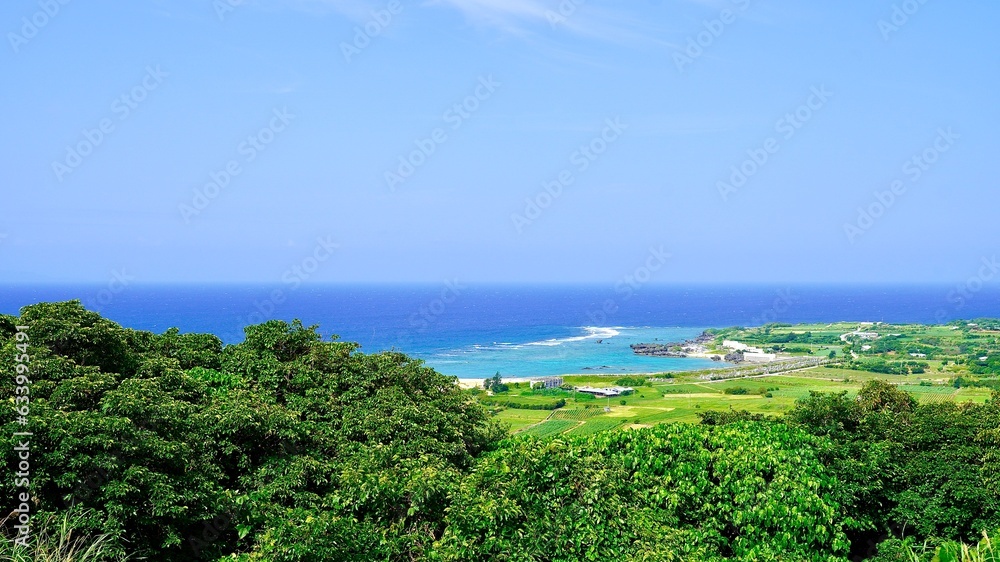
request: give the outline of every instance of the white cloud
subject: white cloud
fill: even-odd
[[[437,0],[429,3],[448,5],[460,11],[470,19],[478,23],[497,27],[505,31],[520,34],[525,23],[547,23],[546,14],[551,11],[544,3],[538,0]]]
[[[504,32],[526,38],[549,38],[563,31],[594,40],[626,44],[668,46],[660,37],[666,36],[666,31],[649,24],[647,20],[632,15],[621,9],[609,9],[581,0],[428,0],[427,5],[444,5],[459,11],[475,24],[497,28]],[[700,2],[705,0],[685,0]]]

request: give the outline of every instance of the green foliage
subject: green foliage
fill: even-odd
[[[756,344],[786,344],[790,343],[811,344],[840,344],[839,336],[832,334],[815,334],[809,331],[801,332],[771,333],[771,329],[776,328],[791,327],[787,325],[775,324],[763,327],[759,330],[740,336],[745,341]]]
[[[810,393],[782,420],[739,411],[704,412],[699,425],[663,425],[633,431],[632,420],[660,421],[637,407],[604,413],[603,401],[566,407],[566,390],[507,388],[496,374],[484,383],[499,397],[463,391],[449,378],[400,353],[362,354],[355,343],[321,340],[315,328],[276,320],[247,328],[243,344],[225,346],[214,336],[169,330],[161,334],[124,329],[72,301],[25,306],[18,318],[0,315],[0,392],[14,397],[15,325],[30,325],[31,507],[35,523],[46,529],[29,553],[0,550],[0,559],[100,561],[134,558],[167,561],[299,562],[337,560],[552,560],[841,561],[847,559],[904,560],[912,545],[977,540],[982,530],[1000,527],[1000,392],[984,404],[919,403],[896,386],[874,380],[856,395]],[[533,424],[515,437],[509,437],[480,401],[511,408],[559,408],[548,414],[521,414]],[[751,385],[723,390],[728,395],[771,394],[777,387]],[[0,424],[8,436],[21,429],[10,408],[0,410]],[[966,555],[959,545],[945,543],[936,554],[941,561]],[[981,354],[991,341],[981,336],[962,353]],[[993,382],[961,370],[961,386]],[[644,377],[623,377],[616,384],[639,387],[650,382]],[[8,478],[2,486],[8,514],[15,489]],[[13,442],[0,441],[0,454],[14,459]],[[752,333],[781,338],[778,325]],[[575,401],[595,401],[593,396],[574,392]],[[791,338],[829,339],[826,333]],[[961,330],[972,341],[978,332]]]
[[[562,433],[579,425],[575,422],[567,420],[550,419],[542,422],[529,428],[523,432],[526,435],[531,435],[537,437],[547,437]]]
[[[1000,354],[995,351],[991,352],[985,349],[981,349],[974,352],[964,359],[971,373],[983,375],[988,374],[1000,374]]]
[[[723,425],[740,422],[751,421],[757,421],[761,422],[769,419],[767,415],[753,413],[743,410],[735,410],[723,411],[711,410],[697,414],[700,419],[700,423],[704,425]]]
[[[127,331],[96,313],[86,310],[79,300],[62,303],[43,303],[25,307],[22,311],[18,324],[31,326],[31,344],[47,351],[46,355],[58,356],[78,366],[95,366],[105,373],[132,374],[137,366],[138,358],[133,350],[129,350]]]
[[[213,369],[220,369],[223,345],[220,339],[213,335],[207,334],[180,334],[176,328],[170,328],[161,336],[155,340],[156,351],[163,356],[176,359],[182,369],[200,368]]]
[[[199,381],[205,383],[207,392],[212,393],[216,392],[225,393],[233,391],[237,389],[245,389],[247,385],[246,381],[241,376],[202,367],[193,367],[188,370],[186,374]]]
[[[82,513],[78,510],[69,510],[60,517],[51,514],[32,522],[32,532],[27,546],[16,545],[10,540],[0,540],[0,561],[7,562],[126,562],[127,556],[113,552],[111,537],[104,535],[100,535],[90,539],[76,535],[75,528],[80,517],[88,518],[89,514]]]
[[[1000,526],[1000,441],[1000,401],[992,400],[985,404],[928,403],[919,405],[910,395],[887,383],[872,381],[864,386],[856,399],[849,399],[845,394],[813,394],[807,399],[799,402],[787,418],[813,433],[833,437],[835,445],[825,454],[826,462],[845,484],[843,490],[852,496],[858,532],[903,530],[921,539],[970,539],[985,529]]]
[[[931,562],[1000,562],[1000,545],[996,545],[985,531],[977,544],[967,544],[955,541],[949,541],[937,548]],[[910,548],[910,553],[914,561],[920,557]]]
[[[498,371],[493,377],[485,379],[483,386],[485,390],[490,391],[496,394],[507,392],[509,391],[510,387],[502,382],[501,375]]]
[[[565,432],[566,435],[577,436],[581,436],[594,434],[619,428],[625,421],[621,418],[602,416],[585,424],[571,429]]]
[[[541,403],[523,402],[519,402],[515,400],[510,400],[482,399],[481,403],[485,405],[497,405],[515,409],[538,410],[555,410],[564,407],[566,403],[566,399],[561,399],[554,401]]]
[[[848,397],[846,391],[837,393],[821,393],[810,390],[808,398],[796,401],[795,408],[786,415],[787,419],[806,427],[813,435],[840,437],[857,429],[859,422],[859,415],[856,401]]]
[[[841,365],[841,368],[877,373],[898,375],[921,374],[925,372],[929,364],[925,362],[911,361],[889,361],[879,358],[869,358],[855,361],[851,361]]]
[[[504,434],[501,428],[448,378],[399,353],[361,355],[354,344],[321,341],[313,328],[276,321],[247,328],[247,341],[218,351],[214,338],[128,331],[71,302],[27,306],[18,322],[28,324],[31,337],[32,509],[36,518],[64,512],[70,505],[83,509],[73,523],[74,536],[105,537],[105,551],[164,561],[214,560],[237,551],[261,559],[275,559],[268,537],[298,537],[293,530],[312,529],[313,521],[332,521],[352,543],[325,543],[315,535],[294,545],[325,560],[349,558],[351,544],[376,559],[407,559],[433,538],[447,504],[447,488]],[[13,372],[14,343],[9,332],[1,345],[0,368]],[[18,430],[10,408],[0,412],[0,424],[8,435]],[[0,379],[0,391],[13,397],[13,375]],[[5,458],[12,458],[13,443],[6,439],[0,447]],[[15,498],[12,479],[5,481],[3,497]]]
[[[676,425],[548,441],[526,438],[507,440],[500,449],[484,457],[456,495],[446,517],[446,529],[438,545],[441,560],[642,560],[712,560],[832,560],[845,553],[848,545],[841,529],[844,515],[839,504],[828,497],[837,484],[808,451],[815,438],[780,424],[745,423],[718,427]]]
[[[615,384],[619,386],[632,387],[639,387],[653,384],[648,379],[648,377],[638,376],[624,376],[615,380]]]

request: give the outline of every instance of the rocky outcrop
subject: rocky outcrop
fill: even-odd
[[[714,341],[714,336],[705,331],[696,338],[682,342],[650,343],[645,343],[633,344],[630,346],[636,354],[645,356],[668,357],[677,357],[681,358],[688,357],[688,353],[704,353],[706,345]]]
[[[674,343],[662,344],[657,344],[642,343],[638,344],[633,344],[630,346],[634,353],[645,356],[668,357],[687,357],[688,355],[682,351],[677,351],[681,344]]]

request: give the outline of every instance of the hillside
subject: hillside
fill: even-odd
[[[996,343],[995,336],[964,329],[927,328],[956,333],[927,364],[939,379],[967,378],[971,385],[895,385],[862,370],[820,367],[758,395],[756,388],[771,381],[654,381],[606,412],[575,396],[555,410],[524,410],[485,403],[447,378],[400,353],[362,354],[355,343],[321,340],[313,327],[274,321],[246,328],[246,342],[225,347],[215,335],[127,330],[72,301],[25,306],[19,317],[1,316],[3,388],[13,405],[0,418],[8,435],[31,433],[5,442],[3,454],[28,480],[4,479],[8,516],[2,532],[16,540],[15,518],[27,515],[33,522],[28,551],[4,541],[4,556],[29,561],[51,546],[60,521],[86,542],[104,541],[92,560],[119,560],[127,555],[154,560],[307,561],[350,560],[899,560],[911,545],[953,540],[975,541],[984,530],[1000,528],[1000,394],[987,398],[983,387],[993,378],[966,358]],[[511,410],[553,418],[513,436],[500,423]],[[643,401],[694,401],[688,411],[647,412]],[[948,400],[915,399],[920,388],[951,389]],[[554,396],[541,393],[523,399],[552,401]]]

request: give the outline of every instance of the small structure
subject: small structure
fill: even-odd
[[[613,386],[615,387],[596,388],[587,386],[576,387],[576,391],[594,395],[598,397],[613,397],[631,394],[635,390],[630,387]]]
[[[920,358],[925,358],[927,357],[926,354],[922,353],[911,353],[909,354],[911,357]]]
[[[539,383],[543,384],[543,388],[549,389],[552,388],[557,388],[563,385],[564,381],[562,377],[544,377],[540,378],[531,380],[532,387]]]
[[[775,361],[777,357],[776,354],[771,353],[753,352],[744,352],[743,357],[744,361],[752,363],[761,363]]]
[[[871,340],[875,340],[879,338],[879,334],[876,332],[866,332],[858,331],[853,333],[862,339]]]
[[[732,340],[724,340],[722,345],[726,348],[731,349],[735,351],[741,351],[755,353],[762,353],[762,349],[750,346],[749,346],[740,342]]]

